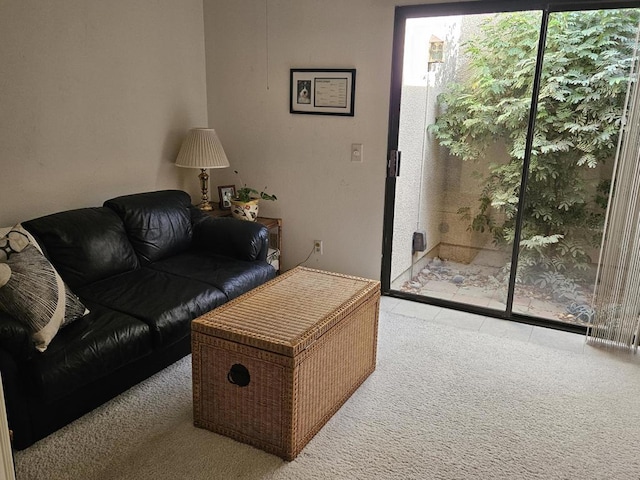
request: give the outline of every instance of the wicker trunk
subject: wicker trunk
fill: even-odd
[[[291,461],[361,384],[375,370],[380,289],[379,282],[299,267],[196,319],[192,324],[192,341],[194,424],[252,445]]]

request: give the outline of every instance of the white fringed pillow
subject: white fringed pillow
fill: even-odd
[[[38,350],[44,351],[62,326],[66,325],[88,313],[88,311],[76,295],[71,292],[53,266],[46,258],[33,238],[19,223],[14,228],[0,230],[0,309],[29,327]]]

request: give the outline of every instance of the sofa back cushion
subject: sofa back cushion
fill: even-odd
[[[146,265],[153,262],[187,250],[191,246],[192,232],[190,210],[191,200],[189,195],[183,191],[173,190],[167,190],[122,196],[107,201],[103,204],[117,213],[124,223],[129,239],[142,265]]]
[[[33,235],[64,281],[73,289],[138,267],[139,263],[132,246],[127,237],[124,226],[119,217],[109,209],[101,207],[66,211],[34,219],[23,223],[23,227]]]

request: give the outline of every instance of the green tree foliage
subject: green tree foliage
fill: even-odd
[[[602,216],[602,186],[598,189],[589,184],[585,172],[615,157],[639,17],[638,10],[579,11],[551,14],[544,55],[543,71],[535,125],[522,237],[520,245],[522,273],[531,277],[519,279],[535,281],[534,272],[551,271],[568,275],[585,268],[588,261],[586,246],[599,244]],[[514,229],[530,108],[541,14],[528,12],[493,15],[482,24],[480,35],[461,45],[469,61],[469,74],[464,83],[454,83],[438,98],[443,112],[429,128],[441,145],[447,147],[450,153],[467,161],[487,162],[490,171],[473,215],[470,208],[460,209],[475,230],[489,230],[497,243],[508,244],[514,240]],[[505,146],[509,158],[498,161],[491,154],[496,143]]]

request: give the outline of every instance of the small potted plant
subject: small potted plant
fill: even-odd
[[[266,187],[261,192],[244,184],[241,180],[243,186],[236,190],[236,194],[230,199],[232,216],[240,220],[255,221],[258,216],[259,206],[259,200],[265,200],[273,201],[277,200],[277,196],[265,193]],[[233,172],[239,175],[238,171]]]

